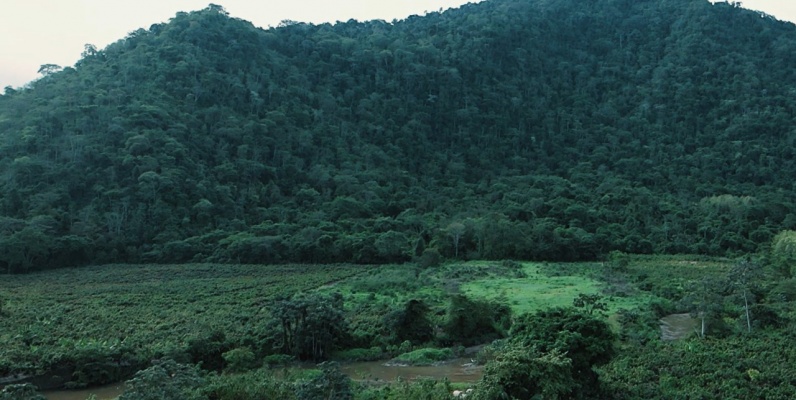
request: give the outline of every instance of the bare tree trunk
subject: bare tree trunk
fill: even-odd
[[[751,332],[751,328],[750,315],[748,302],[747,293],[745,289],[743,295],[744,293],[745,310],[747,325],[747,329],[749,333]]]

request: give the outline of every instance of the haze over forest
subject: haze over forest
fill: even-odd
[[[615,249],[629,253],[735,255],[762,250],[779,231],[796,228],[794,197],[795,26],[730,4],[694,0],[650,1],[603,0],[590,2],[494,0],[388,24],[378,21],[315,25],[296,23],[265,30],[230,16],[219,6],[177,15],[168,22],[137,31],[103,49],[88,46],[76,67],[43,66],[44,76],[23,90],[7,89],[0,101],[0,266],[11,272],[80,264],[114,262],[400,262],[427,254],[462,259],[594,260]]]

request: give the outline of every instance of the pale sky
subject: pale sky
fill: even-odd
[[[276,26],[285,19],[311,23],[343,21],[354,19],[361,21],[380,19],[388,21],[445,9],[481,0],[134,0],[3,0],[3,19],[0,23],[0,88],[7,86],[19,87],[39,77],[37,71],[42,64],[55,64],[71,67],[79,58],[85,44],[90,43],[101,49],[140,28],[148,29],[152,24],[166,22],[179,11],[191,11],[205,8],[210,3],[222,5],[232,16],[249,21],[260,27]],[[796,21],[796,0],[748,0],[742,2],[743,7],[763,11],[782,20]]]

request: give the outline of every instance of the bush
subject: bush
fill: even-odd
[[[253,368],[256,366],[255,355],[251,349],[247,347],[236,348],[222,354],[225,364],[225,370],[232,372],[242,372]]]
[[[197,392],[199,388],[203,386],[204,382],[195,366],[179,364],[171,360],[165,360],[156,363],[151,367],[136,373],[132,379],[125,382],[127,388],[118,400],[197,400],[206,398]]]
[[[796,300],[796,279],[786,279],[777,284],[770,292],[769,296],[773,302],[787,302]]]
[[[4,387],[0,392],[0,400],[47,400],[44,396],[38,393],[38,388],[31,384],[12,384]]]
[[[281,354],[272,354],[264,358],[264,364],[271,367],[275,366],[286,365],[294,361],[294,357],[289,355]]]
[[[246,373],[227,375],[214,375],[208,385],[205,387],[204,392],[209,398],[219,400],[250,400],[273,399],[288,400],[296,398],[291,384],[275,378],[269,374],[267,370],[257,370]]]
[[[394,361],[399,363],[413,365],[430,365],[439,362],[448,360],[454,357],[453,351],[448,348],[441,349],[429,348],[424,348],[405,353],[404,353],[395,358]]]
[[[423,268],[438,267],[441,263],[442,257],[438,249],[434,248],[430,248],[424,250],[419,260],[419,265]]]
[[[351,379],[346,375],[342,373],[337,363],[331,362],[325,362],[318,365],[321,370],[321,374],[308,381],[300,382],[296,385],[296,397],[303,400],[348,400],[352,398],[353,394],[351,388]]]
[[[356,348],[337,351],[333,353],[332,358],[341,361],[375,361],[384,358],[384,353],[380,347],[375,346],[370,348]]]

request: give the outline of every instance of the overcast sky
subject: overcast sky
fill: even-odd
[[[0,23],[0,88],[10,85],[18,87],[38,77],[37,71],[42,64],[73,65],[79,58],[85,44],[90,43],[101,49],[139,28],[148,29],[151,24],[167,21],[179,11],[191,11],[205,8],[210,3],[220,4],[233,16],[249,21],[260,27],[276,26],[284,19],[314,23],[356,20],[382,19],[388,21],[426,12],[455,7],[478,0],[183,0],[3,0],[3,19]],[[796,0],[748,0],[742,2],[744,7],[763,11],[782,20],[796,21]]]

